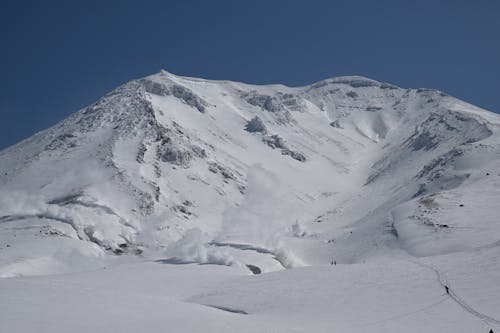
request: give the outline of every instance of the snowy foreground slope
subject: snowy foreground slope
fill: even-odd
[[[361,77],[342,77],[325,80],[306,87],[264,86],[182,77],[163,72],[127,83],[53,127],[0,152],[0,331],[13,332],[114,332],[119,331],[236,332],[475,332],[500,331],[500,133],[500,116],[431,89],[404,89]]]

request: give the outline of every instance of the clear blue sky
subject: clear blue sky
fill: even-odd
[[[491,0],[345,1],[259,1],[188,1],[138,1],[48,1],[3,1],[0,10],[1,61],[0,112],[0,148],[5,147],[55,123],[78,109],[91,103],[111,89],[127,81],[165,69],[176,74],[217,79],[226,79],[255,83],[281,83],[294,86],[307,84],[329,77],[344,75],[360,75],[406,87],[427,87],[439,89],[492,111],[500,112],[500,0]]]

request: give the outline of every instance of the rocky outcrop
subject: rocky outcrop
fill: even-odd
[[[267,135],[262,137],[262,141],[272,148],[275,149],[281,149],[282,156],[283,155],[285,155],[289,156],[294,159],[301,162],[306,162],[306,158],[302,153],[289,149],[284,139],[279,136],[275,134],[273,135]]]
[[[249,121],[248,121],[245,127],[245,130],[251,133],[260,133],[265,134],[267,133],[267,129],[265,125],[261,119],[257,116],[256,116]]]
[[[199,112],[204,113],[208,104],[206,101],[201,98],[188,88],[181,85],[175,84],[168,86],[161,83],[156,82],[149,79],[144,79],[140,82],[142,82],[146,92],[157,95],[162,96],[169,96],[171,95],[179,99],[186,104],[192,107],[197,109]]]

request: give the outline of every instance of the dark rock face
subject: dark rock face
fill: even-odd
[[[142,82],[146,91],[152,94],[153,94],[161,96],[165,96],[169,95],[169,93],[168,88],[164,85],[160,83],[147,79],[143,79]]]
[[[275,149],[281,149],[281,151],[282,155],[286,155],[289,156],[294,159],[301,162],[305,162],[306,161],[306,157],[301,153],[296,151],[291,150],[287,145],[284,139],[279,136],[275,134],[273,135],[262,136],[262,141],[272,148]]]
[[[383,175],[387,175],[389,170],[415,152],[436,154],[433,160],[425,163],[420,171],[414,176],[418,179],[425,179],[426,186],[422,185],[416,192],[415,196],[439,190],[455,188],[468,178],[468,174],[456,172],[450,168],[456,159],[467,152],[471,144],[488,138],[493,133],[485,123],[470,115],[445,109],[440,109],[431,113],[415,126],[413,133],[405,140],[381,159],[373,164],[372,168],[374,172],[368,177],[366,184],[369,184]],[[399,156],[398,160],[394,156]],[[430,92],[435,95],[434,91]]]
[[[292,111],[303,111],[304,106],[301,100],[298,96],[291,94],[286,94],[278,93],[278,96],[283,106],[287,108]]]
[[[265,125],[261,119],[257,116],[256,116],[249,121],[248,121],[245,127],[245,130],[251,133],[260,133],[265,134],[267,133],[267,129]]]
[[[492,133],[486,125],[480,123],[473,118],[450,112],[432,113],[421,125],[416,128],[414,133],[403,143],[415,151],[423,150],[428,151],[433,149],[445,140],[453,139],[457,145],[476,142],[489,137]]]
[[[276,148],[281,149],[287,149],[287,147],[284,140],[279,136],[275,134],[273,135],[265,136],[262,138],[263,142],[267,144],[269,146],[274,149]]]
[[[55,150],[59,149],[68,148],[67,149],[76,147],[77,146],[76,139],[77,138],[74,134],[70,133],[66,133],[68,134],[63,134],[58,136],[52,140],[50,144],[46,146],[45,150]]]
[[[166,86],[166,85],[146,79],[141,81],[143,85],[146,92],[157,95],[162,96],[167,96],[172,95],[180,100],[186,104],[197,109],[199,112],[204,113],[208,104],[201,98],[194,93],[189,89],[183,86],[179,85]]]
[[[179,99],[180,99],[188,105],[195,108],[200,112],[203,113],[205,112],[205,108],[208,104],[202,99],[195,94],[189,89],[179,85],[174,85],[171,89],[172,95]]]
[[[141,143],[138,148],[138,151],[136,157],[136,161],[139,163],[143,163],[144,161],[144,157],[147,150],[146,146],[142,143]]]
[[[374,106],[368,106],[367,108],[366,106],[366,111],[373,112],[379,111],[382,110],[382,107]]]
[[[224,179],[236,180],[236,177],[232,171],[225,167],[219,164],[214,162],[210,162],[209,164],[208,162],[208,167],[209,171],[216,174],[220,174],[222,175]]]
[[[336,128],[343,129],[343,127],[339,119],[336,120],[330,123],[330,126]]]
[[[246,98],[247,102],[252,105],[261,107],[263,109],[270,112],[277,112],[281,111],[281,106],[277,98],[266,95],[263,95],[255,93],[250,95]]]
[[[346,93],[347,96],[353,98],[357,98],[358,96],[358,94],[357,93],[353,91],[348,91],[350,92]]]
[[[191,152],[172,145],[164,146],[164,150],[161,154],[161,161],[181,166],[188,166],[193,156]]]
[[[440,177],[440,172],[447,166],[453,164],[455,159],[459,157],[464,155],[465,151],[463,148],[455,148],[436,158],[429,163],[423,166],[423,167],[420,171],[416,176],[418,178],[429,177],[430,181]]]
[[[176,145],[170,142],[165,144],[160,147],[158,153],[161,161],[184,167],[189,167],[191,161],[194,157],[205,158],[206,154],[205,150],[197,146],[193,146],[186,148],[179,145]]]
[[[301,153],[296,151],[293,151],[289,149],[283,149],[282,151],[282,155],[287,155],[300,162],[304,162],[306,161],[306,157]]]
[[[262,272],[262,270],[257,266],[249,264],[246,265],[246,266],[254,275],[261,274]]]
[[[440,140],[437,140],[436,136],[425,130],[419,133],[415,133],[413,137],[410,139],[409,144],[412,149],[416,151],[421,150],[425,150],[427,151],[432,149],[438,145],[439,141]]]
[[[294,99],[287,95],[272,96],[260,94],[254,91],[250,93],[246,93],[241,96],[248,104],[259,107],[263,110],[269,112],[273,114],[278,123],[285,124],[293,122],[292,116],[285,105],[288,104],[295,108],[298,102]]]

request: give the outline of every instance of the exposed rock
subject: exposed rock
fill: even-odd
[[[374,106],[368,106],[367,108],[366,106],[366,111],[373,112],[379,111],[383,109],[382,107]]]
[[[265,134],[267,133],[267,129],[265,125],[261,119],[257,116],[256,116],[249,121],[248,121],[245,127],[245,130],[252,133],[260,133]]]
[[[337,119],[329,124],[331,125],[329,126],[336,128],[343,129],[343,127],[339,119]]]
[[[272,148],[274,149],[276,148],[283,149],[287,149],[287,147],[284,140],[282,138],[275,134],[271,135],[265,136],[262,138],[262,141]]]
[[[144,161],[144,156],[147,149],[145,145],[142,143],[141,143],[138,148],[138,151],[136,157],[136,161],[139,163],[143,163]]]
[[[275,149],[281,149],[282,156],[283,155],[287,155],[298,161],[302,162],[306,161],[306,158],[302,153],[289,149],[284,140],[279,136],[275,134],[273,135],[262,136],[262,141],[272,148]]]
[[[288,109],[294,111],[299,111],[299,112],[303,111],[304,107],[304,105],[301,99],[296,95],[292,94],[282,93],[278,93],[279,98],[281,101],[282,105],[286,107]]]
[[[276,119],[278,123],[284,124],[292,122],[293,120],[292,116],[281,101],[281,99],[275,96],[263,95],[258,93],[254,91],[255,92],[247,93],[242,95],[246,102],[252,105],[257,106],[261,108],[265,111],[271,112]],[[290,103],[290,97],[287,101],[287,103]],[[280,95],[279,97],[284,96]]]
[[[249,96],[246,100],[249,104],[256,106],[258,106],[267,111],[272,112],[277,112],[281,111],[282,107],[281,104],[276,97],[271,97],[271,96],[254,93]]]
[[[282,155],[287,155],[298,161],[303,162],[307,161],[306,160],[306,157],[301,153],[287,149],[282,149],[282,152],[281,150]]]
[[[155,184],[151,185],[153,186],[153,192],[154,198],[156,202],[159,202],[160,194],[161,193],[160,188],[158,185]]]
[[[152,94],[163,96],[167,96],[172,95],[182,101],[186,104],[197,109],[200,112],[204,113],[208,104],[201,98],[195,94],[189,89],[183,86],[179,85],[166,86],[166,85],[147,79],[141,80],[146,91]]]
[[[200,112],[204,113],[205,112],[205,108],[208,104],[202,99],[195,94],[189,89],[185,87],[178,85],[174,85],[171,89],[172,94],[186,103],[186,104],[195,108]]]
[[[358,96],[358,94],[357,93],[353,91],[350,91],[346,93],[347,96],[353,98],[359,97]]]
[[[144,79],[142,80],[145,90],[150,93],[161,96],[166,96],[170,94],[168,88],[163,84],[147,79]]]
[[[230,170],[224,167],[219,164],[214,162],[210,162],[208,165],[208,167],[209,171],[216,174],[221,174],[225,180],[226,179],[236,180],[236,178],[233,172]]]
[[[440,113],[433,113],[420,125],[416,128],[414,133],[403,143],[415,151],[422,150],[428,151],[434,149],[438,144],[442,143],[445,138],[449,140],[451,139],[456,140],[456,145],[467,143],[473,143],[489,137],[492,133],[485,124],[481,124],[473,118],[453,112],[442,112]],[[465,137],[463,133],[467,134]]]
[[[162,161],[170,163],[176,165],[185,167],[189,167],[191,159],[193,158],[192,152],[186,150],[176,146],[170,145],[165,145],[162,152],[160,153]]]
[[[77,144],[75,138],[77,137],[73,134],[69,133],[65,134],[63,134],[58,136],[51,141],[46,147],[45,149],[48,150],[54,150],[68,148],[72,148],[76,147]]]
[[[173,206],[173,208],[172,209],[177,212],[179,212],[183,214],[187,217],[192,215],[191,211],[189,209],[190,206],[188,206],[183,203],[183,204]]]
[[[348,85],[354,88],[376,87],[380,86],[380,83],[376,81],[362,77],[359,77],[354,76],[350,77],[341,77],[337,78],[329,79],[329,83],[344,84]]]
[[[206,158],[207,156],[205,149],[202,148],[198,146],[192,144],[191,149],[196,157],[201,158]]]
[[[425,130],[419,133],[416,133],[411,137],[409,141],[409,145],[412,149],[416,151],[421,150],[425,150],[427,151],[432,149],[438,145],[439,141],[436,136],[432,134],[428,131]]]
[[[246,265],[246,266],[254,275],[261,274],[262,272],[262,270],[257,266],[249,264]]]
[[[463,148],[454,148],[446,153],[441,155],[434,159],[423,167],[416,176],[416,178],[420,178],[427,177],[431,180],[438,178],[440,173],[444,170],[442,169],[453,164],[453,160],[458,157],[463,156],[465,152]]]
[[[158,154],[161,160],[161,161],[184,167],[189,167],[191,161],[194,157],[203,158],[207,156],[205,150],[195,145],[188,144],[184,146],[180,144],[173,143],[171,139],[166,139],[160,146],[158,150]]]

